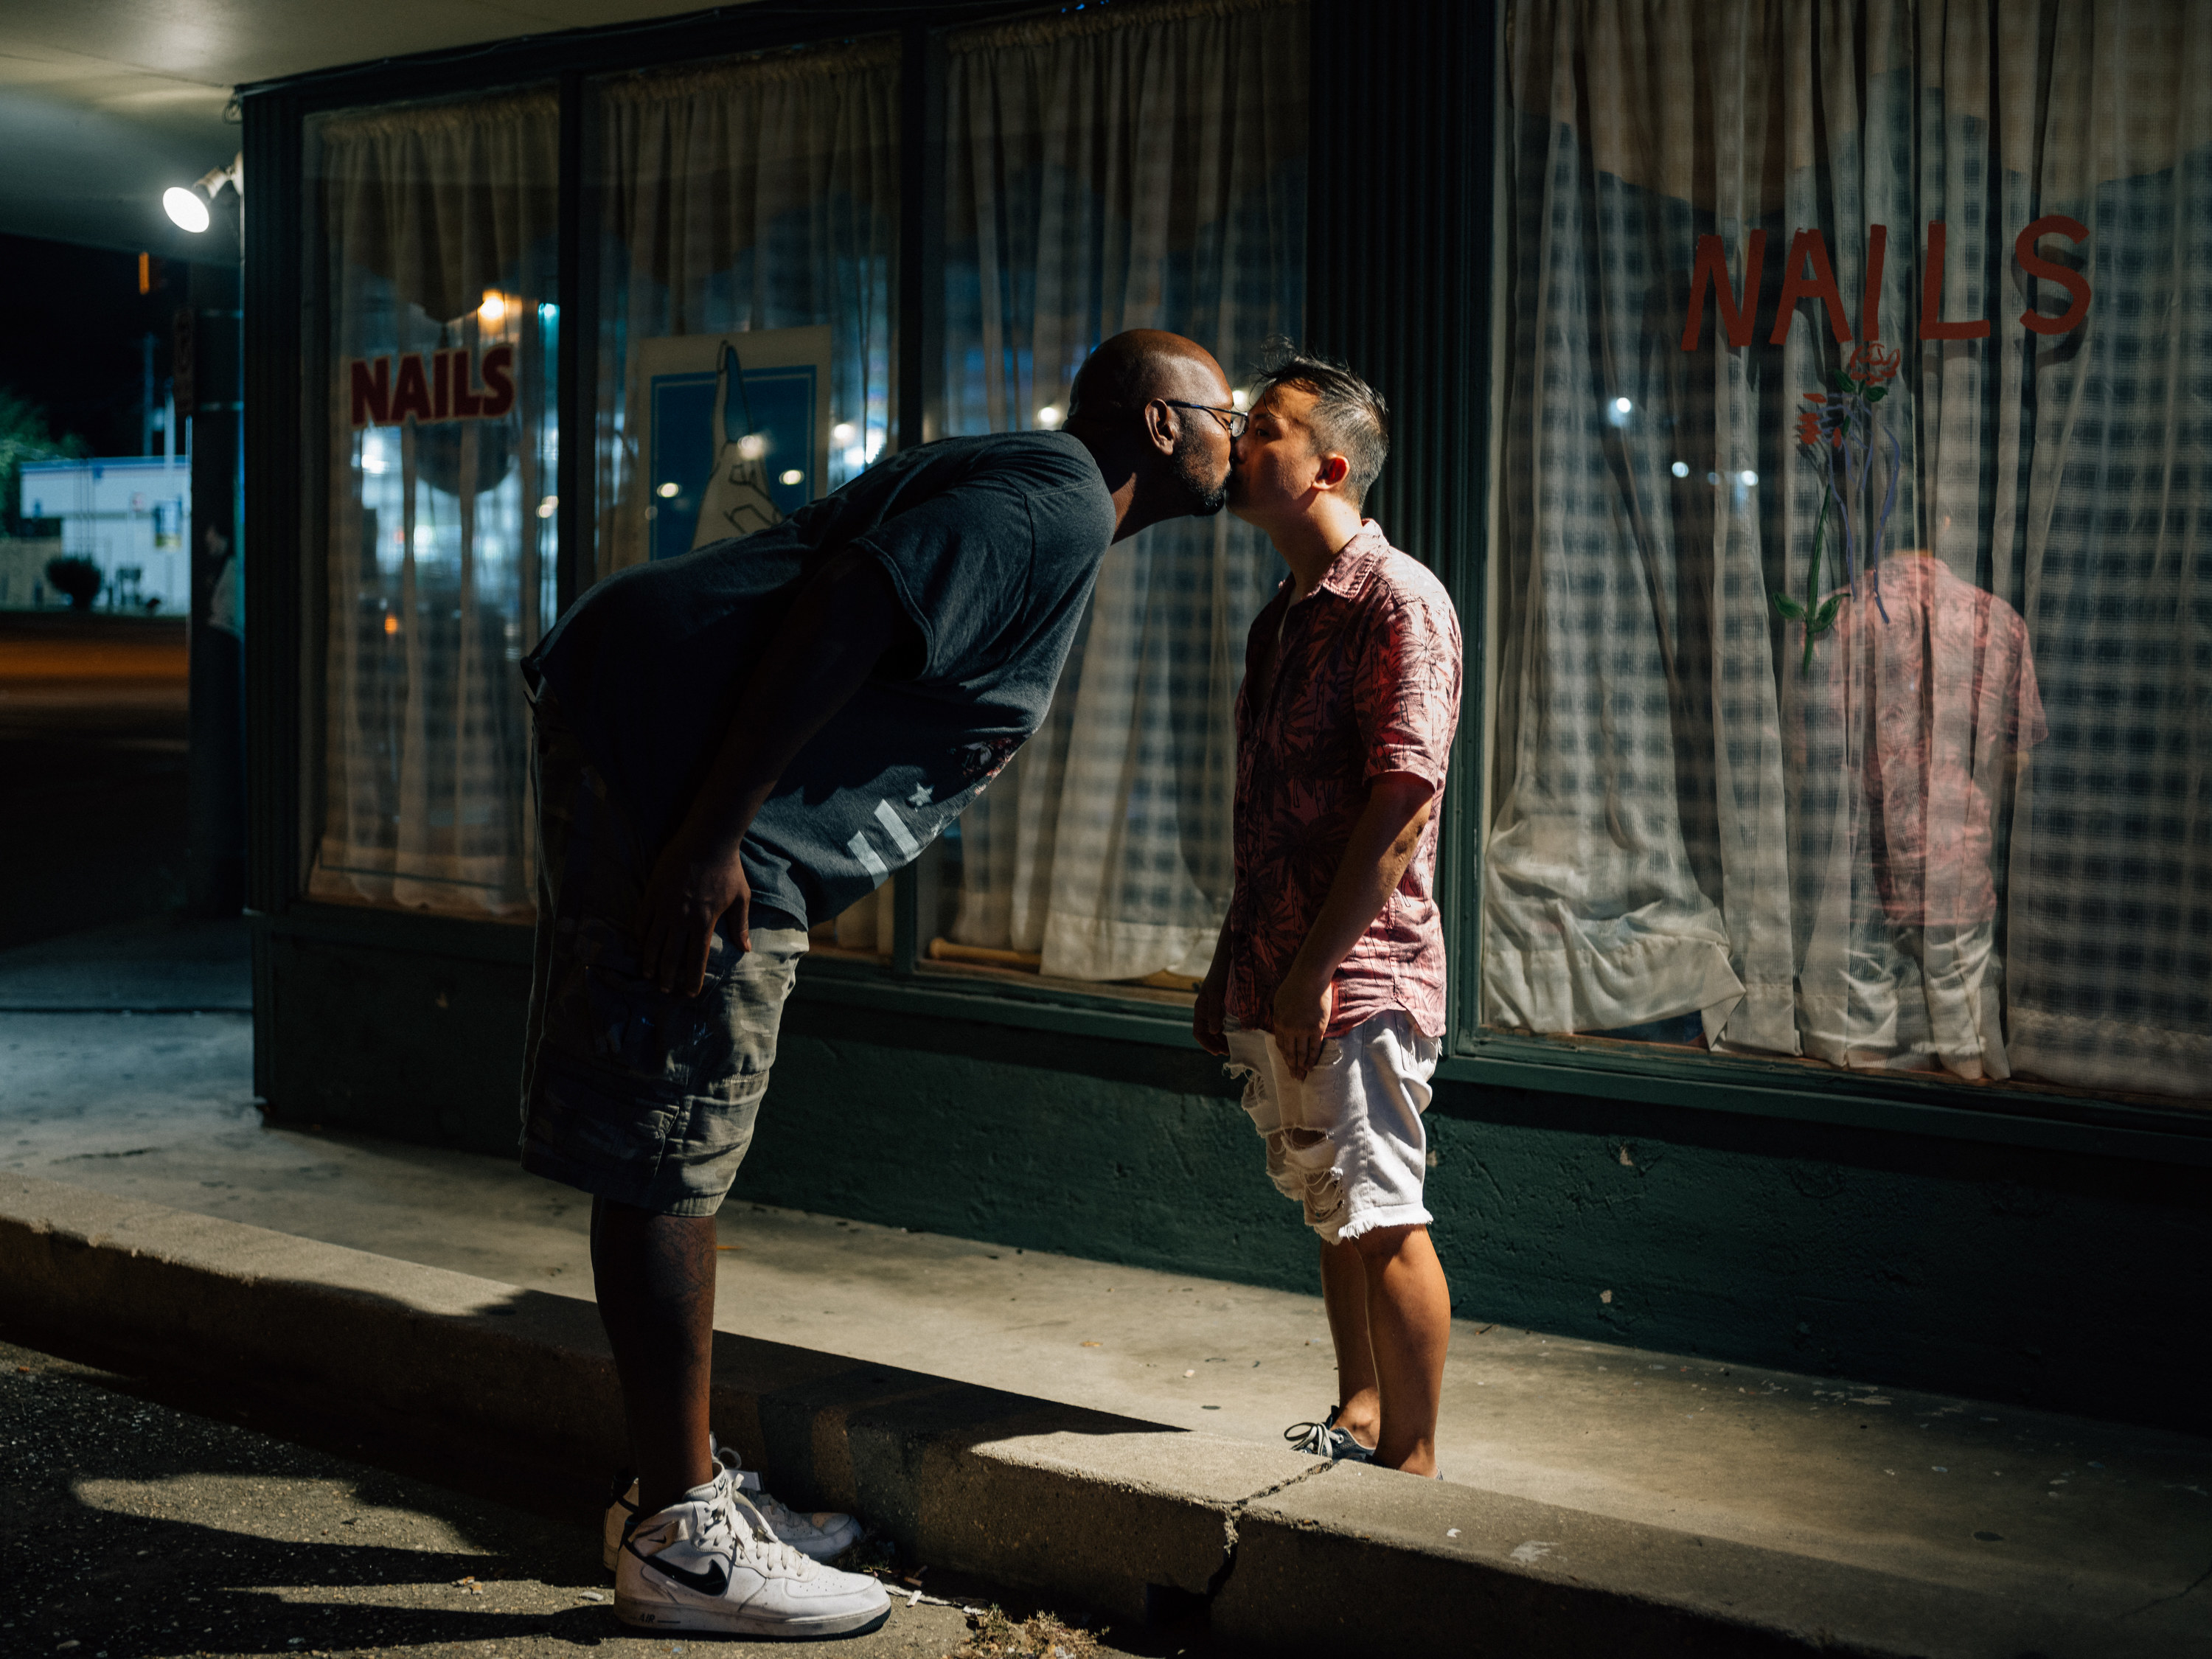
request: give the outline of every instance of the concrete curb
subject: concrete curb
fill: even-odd
[[[1286,1450],[1152,1425],[724,1333],[716,1337],[716,1424],[775,1491],[795,1503],[860,1512],[923,1561],[1072,1599],[1124,1619],[1205,1607],[1215,1636],[1267,1650],[1358,1655],[1522,1653],[1616,1659],[1624,1653],[2084,1656],[2114,1651],[2112,1628],[2064,1630],[2003,1599],[1373,1469],[1323,1464]],[[28,1177],[0,1176],[0,1324],[15,1340],[291,1399],[389,1427],[420,1446],[506,1446],[519,1457],[599,1470],[622,1459],[616,1381],[592,1304]],[[2131,1653],[2205,1651],[2187,1624],[2145,1621],[2127,1632]]]

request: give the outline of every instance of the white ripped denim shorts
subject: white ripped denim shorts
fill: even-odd
[[[1231,1073],[1245,1080],[1243,1105],[1266,1146],[1266,1170],[1278,1190],[1303,1206],[1305,1223],[1328,1243],[1344,1242],[1377,1228],[1427,1224],[1433,1219],[1422,1200],[1428,1152],[1422,1116],[1433,1095],[1430,1084],[1440,1054],[1438,1040],[1422,1034],[1402,1011],[1385,1011],[1323,1044],[1320,1060],[1302,1082],[1291,1075],[1272,1035],[1224,1023]]]

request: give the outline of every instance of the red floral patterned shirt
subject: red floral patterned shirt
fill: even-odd
[[[1305,600],[1293,604],[1290,580],[1253,623],[1236,711],[1237,745],[1227,1013],[1246,1030],[1270,1029],[1278,986],[1323,905],[1374,778],[1394,772],[1417,775],[1441,795],[1458,715],[1462,656],[1459,623],[1443,585],[1416,560],[1390,546],[1379,526],[1367,520]],[[1445,951],[1434,884],[1440,811],[1432,811],[1410,865],[1381,912],[1335,972],[1330,1036],[1340,1036],[1376,1012],[1401,1009],[1428,1036],[1444,1030]],[[1275,660],[1271,683],[1261,684],[1270,656]]]

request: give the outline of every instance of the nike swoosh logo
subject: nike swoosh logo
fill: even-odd
[[[678,1566],[655,1556],[640,1558],[656,1571],[673,1581],[704,1595],[719,1597],[727,1590],[729,1582],[726,1570],[720,1561],[714,1562],[704,1571]]]

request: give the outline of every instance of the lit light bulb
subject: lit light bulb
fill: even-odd
[[[1739,476],[1741,483],[1747,487],[1753,487],[1759,483],[1759,476],[1756,471],[1747,469],[1741,472]]]
[[[1613,407],[1617,413],[1624,416],[1632,412],[1633,408],[1632,401],[1625,395],[1614,400]]]
[[[507,310],[507,303],[504,295],[495,290],[485,290],[477,313],[480,325],[487,329],[497,329],[505,319]]]
[[[738,445],[738,453],[741,458],[749,460],[759,460],[766,453],[768,446],[765,437],[758,434],[748,434],[740,439]]]
[[[177,226],[189,233],[198,234],[207,231],[210,222],[208,206],[193,190],[179,186],[172,186],[164,191],[161,200],[165,213]]]
[[[556,515],[558,505],[557,495],[548,495],[542,499],[537,508],[537,515],[543,520],[550,520]]]
[[[659,485],[655,493],[663,499],[673,498],[679,494],[679,485],[673,482],[666,482]]]
[[[1048,404],[1036,410],[1036,422],[1039,426],[1047,429],[1055,429],[1060,425],[1063,412],[1056,406]]]
[[[842,422],[836,424],[832,429],[832,439],[841,447],[851,445],[856,434],[856,428],[851,422]]]
[[[800,484],[803,481],[804,474],[799,469],[785,470],[780,476],[780,483],[787,486],[793,486]]]
[[[1677,478],[1687,478],[1690,469],[1686,462],[1679,460],[1673,464],[1671,469],[1672,475]]]

